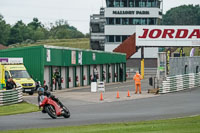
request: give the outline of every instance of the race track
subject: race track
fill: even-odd
[[[72,114],[70,119],[59,118],[55,120],[50,118],[47,114],[43,114],[40,112],[16,115],[6,116],[0,116],[0,130],[18,129],[35,128],[39,128],[60,126],[79,125],[83,125],[101,123],[119,122],[134,121],[152,120],[161,119],[181,117],[187,116],[196,115],[200,114],[200,88],[196,88],[191,90],[187,91],[169,94],[163,95],[156,97],[141,99],[125,101],[121,101],[105,103],[90,104],[76,105],[69,105],[68,107]],[[62,102],[67,105],[67,101]]]

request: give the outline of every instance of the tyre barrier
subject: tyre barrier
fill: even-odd
[[[17,89],[9,90],[0,90],[0,106],[7,105],[9,105],[22,102],[23,101],[22,88],[15,88]]]
[[[164,94],[167,93],[180,91],[193,88],[198,87],[200,86],[200,73],[191,73],[189,74],[179,75],[168,77],[165,79],[167,80],[162,82],[162,86],[159,91],[160,94]]]

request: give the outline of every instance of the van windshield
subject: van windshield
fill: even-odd
[[[10,71],[12,78],[30,78],[30,77],[27,71],[25,70],[10,70]]]

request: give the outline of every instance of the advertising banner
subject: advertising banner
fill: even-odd
[[[71,51],[71,64],[76,64],[76,51]]]
[[[0,58],[0,62],[7,63],[23,63],[23,58]]]
[[[168,26],[164,25],[160,26],[155,26],[136,26],[136,46],[145,46],[156,47],[165,46],[163,47],[175,46],[179,47],[180,46],[200,46],[200,26]]]

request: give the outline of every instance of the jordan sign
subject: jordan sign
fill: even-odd
[[[139,46],[151,46],[155,47],[162,46],[200,46],[200,26],[136,26],[136,45]]]

